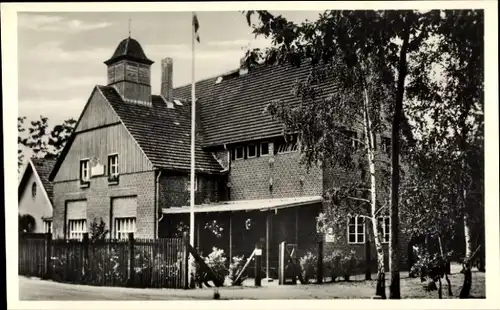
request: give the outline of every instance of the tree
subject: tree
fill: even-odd
[[[393,109],[394,99],[398,99],[394,73],[388,65],[398,59],[398,46],[393,41],[398,35],[399,28],[393,25],[401,20],[404,14],[370,11],[326,11],[314,22],[307,21],[299,25],[290,22],[280,15],[275,16],[266,11],[247,11],[247,20],[250,26],[252,14],[258,14],[260,22],[259,26],[253,25],[255,36],[261,35],[272,38],[273,46],[263,51],[256,49],[247,52],[245,62],[247,66],[257,65],[263,61],[273,64],[282,64],[289,63],[295,66],[300,66],[309,61],[313,68],[307,81],[295,87],[297,96],[301,97],[303,104],[294,108],[276,102],[270,105],[270,113],[281,119],[290,130],[299,132],[307,164],[318,161],[326,164],[339,163],[350,166],[351,157],[342,144],[347,145],[353,142],[345,139],[343,130],[357,122],[356,126],[362,127],[364,147],[360,155],[365,159],[370,174],[370,199],[353,197],[348,194],[339,195],[339,190],[334,194],[371,204],[371,211],[367,217],[371,219],[378,259],[378,279],[377,294],[385,298],[385,272],[383,264],[383,254],[377,222],[375,216],[381,210],[377,195],[378,190],[376,173],[375,140],[376,135],[384,130],[384,119],[380,117],[381,109],[387,108],[382,102],[393,102],[388,106]],[[329,79],[334,81],[337,93],[327,98],[321,98],[321,83],[325,83]],[[370,29],[374,31],[369,33],[365,30]],[[388,20],[393,22],[389,27]],[[399,171],[399,165],[394,168]]]
[[[25,134],[26,130],[24,123],[27,117],[18,117],[18,165],[21,166],[24,156],[23,150],[26,148],[30,149],[33,153],[33,157],[44,158],[56,158],[59,154],[70,137],[76,123],[76,121],[72,118],[66,120],[61,124],[59,124],[50,129],[47,117],[40,116],[40,119],[35,121],[31,121],[27,134]]]
[[[29,214],[22,214],[24,215],[19,214],[18,218],[19,222],[19,232],[22,233],[30,233],[34,231],[36,224],[36,222],[33,216]]]
[[[450,192],[456,202],[457,210],[463,222],[465,242],[464,273],[464,283],[460,298],[469,297],[471,276],[471,257],[474,251],[472,234],[474,221],[481,222],[482,212],[477,212],[477,204],[482,205],[483,183],[480,163],[484,155],[483,136],[484,121],[483,117],[484,105],[483,91],[484,83],[484,52],[483,48],[484,34],[483,11],[473,10],[442,11],[442,19],[436,31],[434,40],[425,41],[425,49],[416,55],[411,70],[421,73],[413,78],[408,87],[408,95],[412,100],[408,110],[416,121],[415,125],[430,144],[443,150],[441,154],[453,170],[442,182],[447,182],[452,190]],[[445,196],[447,191],[440,194]],[[438,78],[431,78],[437,74]]]
[[[17,121],[18,135],[18,171],[21,166],[22,166],[24,158],[23,149],[24,146],[25,148],[28,139],[22,136],[23,134],[26,130],[24,127],[24,122],[26,118],[27,117],[18,117]]]

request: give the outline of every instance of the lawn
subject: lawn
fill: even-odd
[[[96,287],[81,285],[66,284],[23,277],[19,277],[20,300],[167,300],[212,299],[213,289],[208,288],[188,290],[160,289],[144,289],[109,287]],[[376,281],[365,281],[363,276],[356,276],[349,282],[326,283],[321,285],[315,284],[279,285],[275,282],[263,282],[261,287],[252,287],[253,279],[247,279],[242,287],[223,287],[218,289],[222,299],[345,299],[372,298],[375,291]],[[426,292],[420,279],[408,278],[407,273],[401,272],[401,298],[438,298],[437,291]],[[485,273],[473,270],[473,284],[471,295],[475,298],[485,298]],[[447,285],[443,280],[443,298],[457,298],[463,281],[463,275],[454,267],[450,278],[454,296],[450,297],[447,294]]]

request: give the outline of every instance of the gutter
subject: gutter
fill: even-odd
[[[163,170],[159,169],[158,176],[157,174],[155,185],[155,208],[154,212],[155,216],[155,238],[158,239],[159,233],[159,223],[163,218],[163,212],[161,212],[161,216],[157,221],[156,218],[158,217],[159,209],[159,181]]]

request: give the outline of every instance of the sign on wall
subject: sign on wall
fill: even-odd
[[[325,242],[329,243],[333,243],[335,238],[334,239],[333,228],[328,228],[328,229],[325,235]]]
[[[91,161],[91,176],[99,176],[104,175],[104,167],[100,162],[98,158],[93,158]]]

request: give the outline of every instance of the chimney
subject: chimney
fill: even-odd
[[[172,102],[173,100],[173,59],[169,57],[167,57],[161,60],[161,94],[167,101],[168,102]]]

